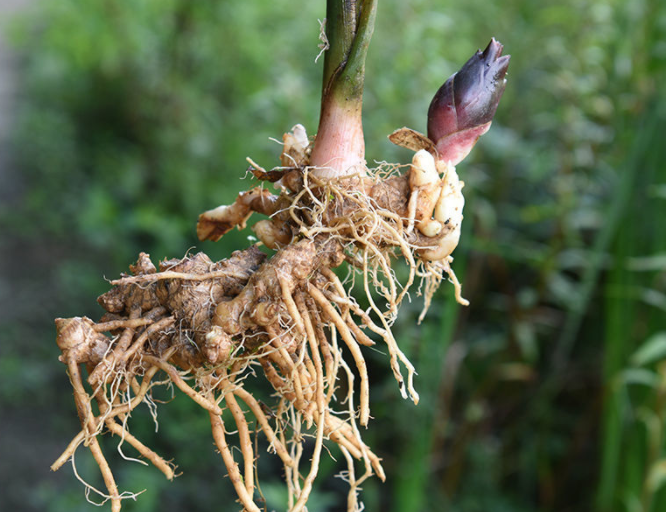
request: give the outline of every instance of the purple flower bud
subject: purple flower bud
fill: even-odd
[[[509,62],[510,56],[501,56],[503,46],[493,38],[485,50],[476,52],[463,66],[458,72],[451,76],[437,92],[430,105],[428,113],[428,138],[435,143],[439,159],[455,165],[467,156],[480,136],[488,130],[506,85],[505,77]]]

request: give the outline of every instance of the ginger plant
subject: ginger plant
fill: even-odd
[[[361,114],[365,58],[374,24],[376,0],[328,2],[321,114],[317,135],[312,140],[300,124],[284,135],[280,166],[267,170],[248,158],[251,172],[259,181],[273,183],[275,194],[262,185],[240,193],[235,202],[201,213],[196,230],[200,240],[216,240],[235,227],[243,229],[253,212],[267,216],[252,227],[260,242],[217,263],[202,253],[153,265],[145,252],[98,302],[107,312],[98,322],[82,317],[55,320],[62,363],[66,363],[82,428],[52,467],[55,471],[71,458],[81,443],[89,448],[100,469],[107,491],[86,487],[109,501],[116,512],[127,494],[120,493],[97,436],[109,431],[172,479],[175,467],[130,433],[127,421],[134,409],[144,402],[153,410],[152,391],[156,386],[173,385],[198,404],[209,416],[213,438],[244,511],[260,511],[263,504],[253,439],[260,431],[283,464],[291,512],[306,510],[324,449],[336,444],[348,466],[343,476],[349,485],[347,511],[362,510],[358,495],[362,483],[373,475],[386,479],[380,458],[362,440],[359,427],[369,425],[371,387],[362,348],[384,342],[391,368],[403,397],[419,402],[413,379],[417,373],[390,330],[400,304],[418,278],[425,298],[424,316],[433,294],[445,276],[453,283],[457,300],[467,305],[450,263],[460,235],[464,197],[455,168],[489,126],[503,91],[509,56],[501,57],[502,47],[494,38],[483,52],[477,52],[436,94],[428,112],[428,136],[403,127],[389,136],[394,143],[416,151],[410,165],[384,164],[372,170],[366,165]],[[246,389],[245,381],[263,376],[273,392],[274,402],[266,404]],[[398,283],[391,262],[399,255],[409,269],[407,280]],[[363,309],[351,291],[357,281],[370,307]],[[231,434],[240,453],[240,463],[232,452]],[[334,270],[344,266],[348,272],[342,280]],[[272,251],[270,257],[258,249],[260,243]]]

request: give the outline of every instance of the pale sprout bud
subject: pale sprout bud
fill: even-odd
[[[441,261],[448,257],[454,251],[458,244],[460,236],[460,229],[455,229],[443,237],[435,248],[425,250],[420,253],[422,258],[431,261]]]
[[[446,184],[438,201],[434,211],[434,217],[441,222],[450,225],[455,226],[462,222],[462,213],[464,205],[464,197],[461,192],[462,186],[455,173],[449,173],[450,179]]]
[[[442,230],[442,225],[439,221],[430,219],[429,221],[422,222],[417,226],[420,232],[425,236],[431,238],[437,236]]]
[[[434,158],[427,150],[423,149],[416,152],[413,157],[411,167],[409,178],[410,188],[412,189],[439,181],[439,176],[436,167]]]
[[[298,124],[293,127],[291,132],[288,132],[283,135],[283,151],[280,157],[282,166],[287,167],[299,167],[307,164],[309,159],[308,154],[309,140],[305,129],[302,125]]]
[[[437,242],[436,246],[432,248],[420,251],[420,254],[424,259],[432,261],[441,261],[448,257],[458,245],[461,231],[461,225],[463,218],[464,197],[462,194],[462,190],[464,183],[460,181],[454,168],[450,168],[442,180],[441,194],[438,200],[433,213],[434,219],[439,222],[442,228],[440,232],[446,230],[446,231]],[[419,229],[423,232],[420,225]]]
[[[211,364],[222,364],[228,360],[233,350],[233,344],[230,336],[219,326],[214,325],[205,337],[205,343],[203,349],[204,355]]]
[[[288,245],[291,240],[291,232],[286,228],[284,224],[277,225],[271,220],[262,220],[253,225],[252,229],[260,240],[269,248],[275,250],[281,247]]]
[[[297,124],[292,128],[292,132],[296,142],[300,147],[304,151],[309,145],[309,140],[307,135],[306,130],[303,125]]]

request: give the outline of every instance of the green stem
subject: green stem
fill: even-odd
[[[322,85],[322,101],[326,96],[326,92],[329,88],[335,74],[337,74],[338,70],[347,60],[355,34],[356,20],[356,10],[353,2],[342,0],[328,0],[326,14],[326,34],[329,45],[324,58],[324,73]]]
[[[330,46],[325,55],[320,122],[317,136],[311,157],[311,165],[321,168],[316,171],[322,177],[332,177],[364,171],[365,167],[365,149],[362,126],[362,102],[365,68],[365,61],[370,40],[372,36],[376,14],[377,0],[327,0],[326,35]]]
[[[322,105],[330,100],[331,95],[344,96],[345,102],[362,103],[365,67],[365,62],[370,41],[373,33],[376,14],[377,0],[327,0],[327,18],[326,33],[330,47],[325,56],[322,95]]]

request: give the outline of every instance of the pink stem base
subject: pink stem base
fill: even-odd
[[[310,160],[310,165],[316,167],[314,174],[320,178],[331,178],[345,176],[353,174],[366,174],[365,148],[361,117],[361,105],[356,106],[343,105],[335,101],[328,101],[322,108],[319,128]]]

